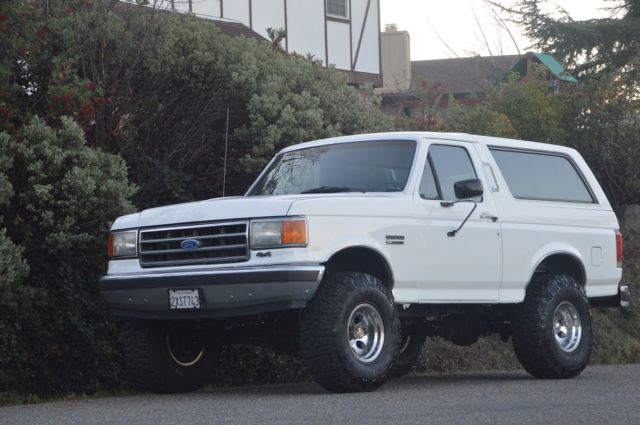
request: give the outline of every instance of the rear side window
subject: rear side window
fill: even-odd
[[[508,187],[514,197],[521,199],[542,200],[587,203],[594,203],[594,199],[585,181],[571,160],[565,156],[548,153],[490,148],[493,155],[506,181]]]

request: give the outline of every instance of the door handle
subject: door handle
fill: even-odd
[[[499,219],[498,218],[497,216],[490,213],[485,212],[480,214],[480,218],[483,219],[487,219],[492,221],[495,222]]]

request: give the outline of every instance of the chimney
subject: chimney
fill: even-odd
[[[383,84],[382,88],[378,90],[381,93],[393,93],[406,91],[410,89],[411,75],[410,52],[410,37],[408,31],[399,31],[396,23],[385,24],[385,31],[381,33],[381,56],[382,62]]]

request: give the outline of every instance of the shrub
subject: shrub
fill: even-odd
[[[71,391],[90,391],[96,389],[100,380],[107,385],[116,381],[119,368],[113,368],[114,332],[97,297],[97,279],[103,271],[105,247],[104,237],[113,218],[132,210],[129,200],[135,190],[127,181],[125,164],[121,159],[86,146],[82,130],[71,119],[63,118],[58,132],[36,117],[11,137],[5,133],[0,135],[0,162],[3,166],[1,175],[9,202],[4,202],[0,227],[5,227],[0,236],[0,272],[3,287],[0,318],[0,368],[4,375],[0,381],[0,391],[32,392],[45,395]]]
[[[109,1],[60,0],[42,3],[27,1],[0,3],[0,14],[6,18],[0,25],[0,90],[6,102],[0,98],[0,130],[19,128],[25,118],[37,113],[52,125],[59,125],[61,116],[70,115],[84,128],[89,144],[123,156],[129,166],[130,177],[140,188],[134,200],[140,208],[221,195],[228,111],[229,128],[226,194],[242,193],[260,169],[278,149],[291,144],[329,136],[391,129],[391,119],[379,111],[377,98],[369,91],[348,86],[345,76],[313,59],[274,50],[269,42],[246,38],[232,38],[222,34],[212,22],[201,18]]]

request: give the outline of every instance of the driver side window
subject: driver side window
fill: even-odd
[[[431,145],[429,149],[428,157],[423,174],[420,186],[420,197],[427,199],[440,199],[446,201],[454,201],[457,199],[454,191],[454,184],[459,181],[478,178],[468,152],[464,147],[447,145]],[[481,198],[476,199],[480,202]]]

